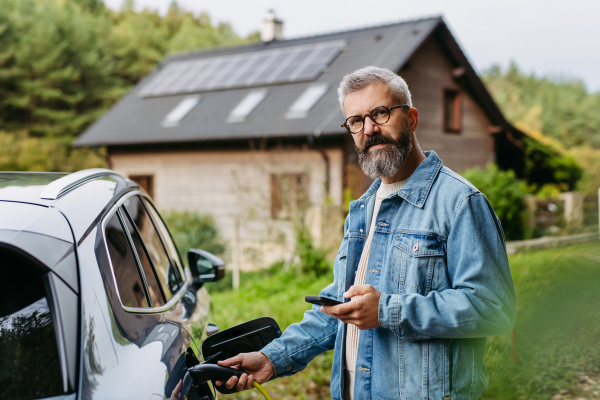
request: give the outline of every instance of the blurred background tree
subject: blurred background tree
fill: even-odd
[[[101,152],[92,153],[90,149],[70,149],[71,142],[169,54],[218,47],[238,45],[258,41],[257,33],[242,39],[227,23],[213,24],[207,13],[197,15],[182,9],[174,1],[164,16],[150,10],[135,11],[133,1],[125,1],[119,11],[111,10],[100,0],[3,0],[0,9],[0,125],[2,148],[0,163],[1,169],[74,171],[78,169],[106,165]]]
[[[589,92],[582,81],[574,78],[556,77],[541,77],[523,72],[513,61],[505,71],[498,65],[493,66],[483,72],[482,78],[490,92],[508,120],[532,139],[528,141],[527,168],[526,174],[537,174],[544,168],[537,161],[543,154],[552,151],[557,155],[548,161],[559,169],[559,176],[547,177],[559,181],[558,190],[562,191],[578,189],[587,194],[595,194],[600,186],[600,128],[600,92]],[[542,190],[543,186],[534,188],[535,192]]]
[[[504,71],[497,65],[491,67],[482,74],[483,79],[508,120],[519,127],[519,124],[528,131],[537,131],[557,141],[565,147],[569,148],[588,144],[596,149],[600,149],[600,93],[589,93],[582,81],[574,78],[557,77],[553,78],[545,77],[538,77],[533,74],[524,74],[513,61],[508,68]]]

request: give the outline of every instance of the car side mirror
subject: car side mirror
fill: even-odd
[[[198,249],[190,249],[188,252],[188,260],[193,279],[193,283],[200,286],[206,282],[212,282],[220,280],[225,276],[225,262],[218,257],[206,251]]]

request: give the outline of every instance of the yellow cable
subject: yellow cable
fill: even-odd
[[[261,392],[265,398],[267,400],[273,400],[261,385],[255,381],[253,381],[252,384],[257,390]]]

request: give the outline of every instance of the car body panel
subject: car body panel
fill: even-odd
[[[0,207],[0,229],[30,232],[41,234],[56,238],[66,242],[73,243],[73,236],[68,222],[62,214],[57,210],[51,207],[8,201],[3,201],[2,207]]]
[[[79,392],[53,398],[59,400],[84,399],[163,398],[171,396],[170,392],[185,372],[184,355],[190,346],[201,360],[200,350],[193,341],[191,331],[193,325],[203,340],[206,336],[210,299],[206,289],[193,286],[189,267],[184,267],[184,281],[177,293],[164,306],[145,309],[129,309],[121,304],[103,233],[103,222],[113,214],[127,196],[140,195],[149,199],[137,184],[108,170],[106,175],[84,181],[58,195],[56,199],[41,199],[42,194],[49,184],[66,175],[55,173],[0,173],[0,246],[9,247],[34,259],[49,269],[47,281],[51,295],[52,309],[65,392]],[[173,239],[161,237],[166,247]],[[210,399],[216,392],[210,387]]]

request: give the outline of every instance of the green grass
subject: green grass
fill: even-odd
[[[485,359],[490,385],[484,400],[509,399],[549,399],[563,391],[563,398],[600,398],[600,387],[583,382],[581,376],[586,375],[597,382],[600,374],[600,243],[516,255],[509,258],[517,295],[518,315],[516,328],[517,364],[511,362],[511,335],[488,338]],[[301,321],[303,312],[310,307],[303,300],[303,296],[317,293],[332,281],[329,276],[319,278],[298,276],[291,271],[270,270],[242,274],[240,290],[236,292],[229,290],[214,291],[211,295],[215,304],[221,304],[212,319],[223,329],[260,316],[272,316],[283,330],[292,323]],[[274,399],[320,399],[329,397],[329,381],[332,359],[332,351],[318,357],[302,373],[267,383],[265,387]],[[260,399],[260,393],[253,391],[232,395],[238,399]]]

